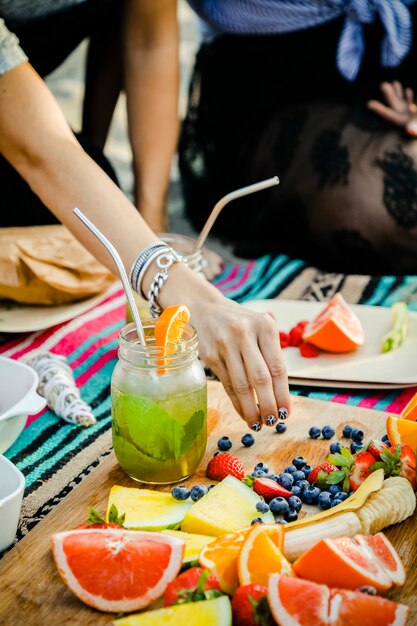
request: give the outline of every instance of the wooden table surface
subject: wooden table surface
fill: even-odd
[[[55,567],[51,553],[51,535],[55,532],[69,529],[86,520],[88,507],[93,507],[104,514],[110,488],[115,484],[126,486],[138,486],[119,467],[113,453],[100,465],[0,561],[0,626],[51,626],[67,624],[73,626],[99,626],[112,623],[114,615],[100,613],[82,604],[64,585]],[[239,441],[248,429],[236,414],[220,383],[209,382],[209,442],[205,456],[198,470],[186,484],[211,482],[205,476],[205,469],[215,450],[218,437],[228,435],[234,443],[232,450],[242,461],[248,474],[258,460],[265,462],[276,472],[282,471],[294,456],[304,455],[312,465],[323,460],[329,449],[329,442],[324,440],[311,440],[308,436],[309,426],[331,424],[336,430],[337,438],[341,438],[343,425],[347,423],[363,428],[366,438],[381,437],[385,432],[386,413],[294,396],[292,415],[287,421],[287,432],[278,436],[274,429],[265,427],[255,437],[257,442],[250,448],[244,448]],[[390,593],[389,597],[412,607],[408,626],[417,626],[417,531],[416,514],[405,522],[388,529],[386,533],[400,554],[407,572],[407,580],[405,586]]]

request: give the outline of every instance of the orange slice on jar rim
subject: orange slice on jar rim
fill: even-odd
[[[190,319],[190,312],[187,306],[183,305],[171,305],[165,309],[155,323],[155,328],[154,332],[155,336],[155,346],[162,347],[172,346],[181,342],[182,337],[185,325]]]

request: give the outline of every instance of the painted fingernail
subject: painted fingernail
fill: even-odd
[[[268,416],[267,416],[265,421],[267,426],[274,426],[275,422],[276,424],[277,419],[274,415],[270,415]]]
[[[260,422],[255,422],[251,424],[251,429],[256,432],[259,432],[261,430],[262,426]]]
[[[278,409],[278,413],[279,419],[283,420],[287,419],[288,416],[288,412],[287,408],[283,407],[281,407]]]

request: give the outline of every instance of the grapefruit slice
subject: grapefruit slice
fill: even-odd
[[[341,294],[336,294],[318,316],[308,324],[303,333],[303,341],[310,343],[323,350],[330,352],[341,353],[353,351],[364,343],[364,332],[360,321],[347,304]]]
[[[389,577],[394,585],[399,586],[404,585],[406,578],[406,574],[400,558],[394,547],[383,533],[378,533],[370,536],[356,535],[355,538],[360,544],[364,545],[370,550],[371,550],[374,557],[378,561],[380,566]]]
[[[269,525],[255,524],[249,532],[246,538],[238,557],[238,570],[239,580],[241,585],[255,584],[266,586],[268,582],[269,573],[274,572],[291,575],[292,573],[292,567],[283,554],[282,551],[284,547],[284,529],[282,525]]]
[[[153,611],[123,617],[113,622],[114,626],[209,626],[231,626],[232,622],[232,617],[230,600],[226,595],[215,599],[178,605]]]
[[[268,602],[275,621],[281,626],[325,626],[329,625],[328,614],[330,595],[330,590],[326,585],[321,585],[295,577],[283,576],[275,573],[270,575],[268,583]]]
[[[239,584],[238,573],[238,557],[247,535],[250,529],[246,529],[239,532],[226,534],[214,540],[214,542],[203,548],[200,554],[199,561],[201,566],[208,569],[211,575],[215,576],[219,581],[221,589],[228,594],[233,594]]]
[[[353,538],[347,537],[332,539],[322,539],[295,561],[293,565],[295,574],[302,578],[333,587],[343,587],[349,589],[356,589],[364,585],[372,585],[380,592],[387,590],[392,586],[392,581],[389,575],[385,573],[378,560],[373,554],[372,550],[365,541],[361,542]]]
[[[412,420],[399,418],[391,416],[388,416],[386,422],[387,434],[391,445],[406,444],[410,446],[414,452],[417,452],[417,422]]]
[[[405,626],[409,612],[409,607],[378,596],[372,596],[359,592],[335,589],[331,591],[331,597],[329,615],[331,619],[328,623],[334,626]]]
[[[74,594],[87,605],[106,612],[132,611],[144,608],[164,593],[166,587],[175,577],[181,568],[185,544],[179,539],[158,533],[109,529],[86,530],[88,529],[56,533],[52,537],[52,547],[54,560],[62,579]]]

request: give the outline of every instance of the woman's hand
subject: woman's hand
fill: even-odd
[[[386,105],[376,100],[370,100],[367,104],[368,108],[380,116],[396,125],[404,128],[409,135],[417,138],[417,107],[414,101],[414,91],[410,88],[404,88],[399,81],[393,81],[393,83],[382,83],[380,87],[385,99]]]

